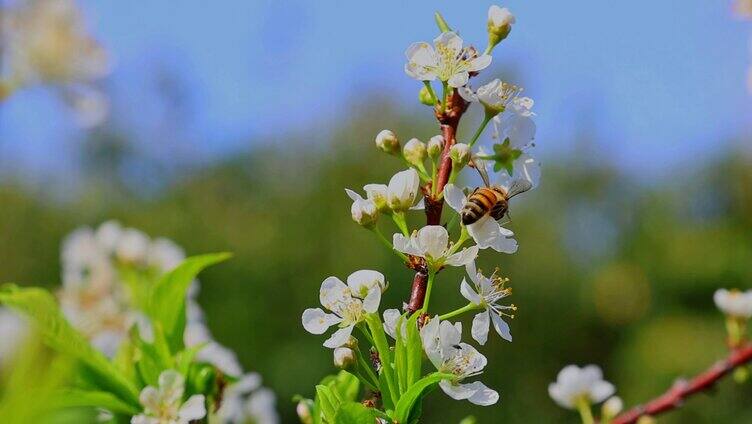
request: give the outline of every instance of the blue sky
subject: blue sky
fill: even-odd
[[[393,93],[399,102],[412,107],[419,84],[403,74],[404,50],[412,41],[431,40],[436,34],[431,13],[439,9],[467,42],[485,45],[485,14],[491,2],[421,1],[245,1],[153,0],[146,2],[82,1],[90,25],[116,59],[114,72],[105,85],[112,91],[117,119],[153,144],[162,142],[161,118],[170,112],[154,107],[147,85],[157,64],[177,74],[189,90],[185,95],[191,100],[190,119],[178,131],[189,135],[186,149],[199,153],[228,154],[250,138],[273,141],[276,134],[303,130],[315,123],[348,118],[347,104],[369,100],[359,95],[377,87],[382,94]],[[578,133],[594,132],[593,158],[605,157],[628,170],[651,173],[696,162],[698,156],[714,155],[749,129],[750,98],[745,86],[747,67],[752,59],[749,46],[752,24],[733,19],[731,1],[553,1],[511,0],[504,3],[517,17],[517,25],[494,57],[496,69],[512,69],[536,104],[539,150],[546,161],[567,150]],[[43,171],[58,164],[75,149],[78,131],[45,90],[32,90],[13,97],[0,111],[0,160],[22,169]],[[373,135],[359,137],[369,141]]]

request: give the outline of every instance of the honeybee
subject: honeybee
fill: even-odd
[[[470,225],[476,222],[488,213],[493,219],[498,221],[508,214],[509,204],[509,199],[519,194],[526,192],[532,188],[532,183],[524,179],[517,179],[512,182],[508,189],[497,185],[491,185],[485,170],[483,166],[475,166],[484,181],[485,187],[477,187],[468,197],[460,212],[461,221],[465,225]]]

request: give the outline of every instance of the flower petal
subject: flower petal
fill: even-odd
[[[323,281],[320,290],[320,301],[323,306],[333,312],[338,312],[342,304],[348,301],[351,297],[349,287],[338,278],[333,276],[330,276]]]
[[[417,248],[410,238],[408,238],[401,234],[398,233],[393,235],[393,243],[394,249],[400,252],[411,255],[416,256],[422,256],[426,254],[422,250]]]
[[[342,328],[338,330],[334,333],[323,343],[324,346],[333,349],[341,346],[348,342],[354,326],[350,324],[350,326]]]
[[[374,270],[358,270],[349,275],[347,279],[347,285],[351,290],[353,295],[364,299],[368,294],[369,290],[373,288],[378,288],[382,293],[386,287],[385,278],[383,274]]]
[[[462,282],[461,281],[460,291],[463,296],[469,301],[476,305],[480,305],[481,301],[480,295],[470,286],[464,278]]]
[[[469,79],[469,73],[465,71],[459,72],[451,76],[447,82],[450,87],[458,88],[466,85]]]
[[[345,191],[349,198],[354,201],[360,201],[364,200],[362,196],[352,190],[346,188]]]
[[[448,247],[449,236],[447,230],[443,226],[437,225],[427,225],[419,230],[417,234],[416,245],[418,249],[422,251],[424,255],[427,255],[434,259],[443,257]]]
[[[476,314],[472,322],[472,327],[471,332],[473,339],[477,341],[479,344],[484,345],[487,341],[490,325],[490,319],[488,310],[484,310],[483,312]]]
[[[482,55],[470,61],[469,67],[468,71],[472,72],[476,72],[486,68],[491,64],[492,60],[492,55]]]
[[[468,232],[476,242],[479,249],[484,249],[489,247],[501,253],[513,253],[517,251],[517,242],[512,238],[508,238],[505,234],[509,234],[507,229],[503,229],[491,216],[487,215],[471,225],[467,226]]]
[[[509,325],[498,315],[492,312],[491,317],[494,328],[499,335],[504,339],[510,342],[512,341],[512,337]]]
[[[465,204],[467,199],[464,193],[460,188],[453,184],[447,184],[444,189],[444,198],[446,203],[454,210],[459,213]]]
[[[458,88],[458,91],[461,97],[466,101],[470,103],[478,101],[478,97],[469,87],[465,86]]]
[[[378,288],[372,288],[368,293],[363,302],[363,308],[366,312],[371,313],[379,312],[378,310],[381,298],[381,290]]]
[[[477,257],[478,253],[478,246],[472,246],[463,250],[448,257],[445,264],[452,266],[465,266],[470,263],[474,261]]]
[[[302,316],[302,323],[305,330],[313,334],[323,334],[328,328],[341,322],[341,318],[333,314],[328,314],[319,308],[314,309],[310,308],[305,310]]]
[[[401,314],[398,309],[388,309],[383,312],[384,322],[384,331],[394,339],[396,339],[396,328],[400,318]]]
[[[499,394],[494,390],[489,388],[479,381],[474,382],[467,384],[475,389],[475,393],[466,399],[470,402],[476,405],[483,406],[489,406],[494,404],[498,402],[499,398]]]
[[[442,380],[439,385],[444,392],[450,397],[456,400],[464,400],[469,398],[475,394],[478,389],[474,386],[470,384],[461,384],[457,383],[453,384],[452,382],[446,380]]]
[[[180,419],[186,422],[203,419],[206,416],[205,399],[203,395],[196,394],[191,396],[180,408],[178,414]]]

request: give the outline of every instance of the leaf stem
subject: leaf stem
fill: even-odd
[[[581,397],[577,402],[576,406],[580,414],[583,424],[594,424],[594,417],[593,417],[590,405],[588,401],[585,397]]]
[[[408,228],[405,219],[404,212],[395,212],[391,215],[393,220],[402,233],[406,237],[410,236]]]
[[[386,238],[378,227],[374,226],[371,230],[376,234],[378,238],[388,249],[394,253],[401,259],[407,263],[408,260],[407,256],[403,253],[394,249],[393,244]]]
[[[491,120],[495,115],[487,112],[484,116],[484,118],[481,124],[478,128],[468,144],[469,147],[472,147],[476,143],[483,131]]]
[[[431,295],[433,285],[435,278],[436,272],[429,269],[427,287],[424,300],[423,306],[420,311],[421,314],[426,313],[428,310],[429,303]]]
[[[438,99],[436,94],[432,86],[430,81],[423,81],[424,84],[434,103],[434,104],[438,103]]]

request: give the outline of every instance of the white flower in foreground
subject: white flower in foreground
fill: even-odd
[[[438,384],[446,394],[456,400],[467,400],[474,404],[484,406],[495,404],[499,398],[498,393],[478,381],[463,383],[465,379],[481,374],[488,360],[472,346],[461,342],[461,324],[456,322],[453,326],[449,321],[440,322],[439,317],[434,317],[421,329],[420,334],[424,349],[430,361],[440,372],[452,374],[456,377],[451,380],[443,380]]]
[[[410,169],[398,172],[391,178],[387,187],[387,203],[390,208],[395,211],[404,211],[409,209],[415,205],[419,191],[420,177],[415,169]]]
[[[725,314],[736,318],[749,319],[752,315],[752,290],[748,290],[743,292],[737,290],[717,289],[713,296],[716,306]]]
[[[507,311],[513,311],[517,308],[513,305],[500,305],[496,302],[512,294],[511,288],[505,286],[507,279],[493,276],[489,278],[476,270],[475,262],[471,262],[466,266],[467,272],[474,284],[474,288],[470,286],[463,277],[460,290],[462,295],[470,302],[485,309],[473,318],[471,333],[473,338],[482,345],[487,341],[489,329],[492,323],[496,332],[504,339],[511,342],[512,338],[509,326],[501,317],[506,316],[513,318]]]
[[[480,102],[487,110],[491,110],[495,115],[504,112],[510,104],[512,104],[518,99],[517,95],[523,90],[516,85],[501,81],[499,78],[494,80],[478,88],[475,94],[469,87],[462,87],[458,90],[461,96],[468,102]]]
[[[320,308],[310,308],[305,310],[302,316],[302,322],[305,329],[313,334],[323,334],[331,326],[338,325],[339,329],[328,339],[324,342],[324,346],[331,348],[336,348],[345,344],[349,339],[355,325],[364,320],[367,313],[377,313],[382,293],[385,289],[386,285],[383,275],[375,271],[361,270],[354,273],[349,276],[346,284],[336,277],[329,277],[323,281],[320,291],[320,300],[322,305],[332,313],[327,313]]]
[[[409,255],[420,257],[425,259],[429,267],[437,269],[445,265],[454,266],[464,266],[471,262],[477,257],[479,247],[475,246],[464,248],[458,252],[453,252],[449,244],[449,235],[447,231],[443,226],[435,225],[428,225],[415,232],[408,238],[401,234],[394,234],[393,239],[393,245],[396,250]]]
[[[185,389],[185,378],[175,370],[166,370],[159,375],[159,387],[148,386],[143,389],[139,397],[141,403],[144,408],[144,413],[133,417],[131,421],[132,424],[187,424],[192,421],[202,419],[206,416],[205,399],[203,395],[193,395],[183,403],[183,397]]]
[[[466,227],[468,232],[475,241],[479,249],[491,248],[502,253],[513,253],[517,251],[518,245],[516,241],[513,237],[515,233],[503,227],[489,215],[487,214],[476,222]],[[466,202],[467,198],[462,189],[452,184],[446,184],[444,191],[444,197],[447,204],[453,209],[459,213]]]
[[[556,403],[565,408],[571,409],[576,408],[579,402],[586,402],[590,404],[600,403],[614,394],[615,388],[612,384],[604,380],[601,369],[595,365],[589,365],[582,368],[575,365],[568,365],[559,372],[556,382],[550,384],[548,388],[549,394]]]
[[[414,43],[406,50],[407,63],[404,68],[408,75],[415,79],[423,81],[432,81],[438,78],[441,82],[447,82],[450,87],[462,87],[468,82],[470,72],[477,72],[489,66],[492,59],[490,55],[484,55],[478,56],[473,48],[463,48],[463,40],[453,32],[445,32],[434,39],[434,47],[425,42]]]
[[[494,117],[492,137],[497,142],[503,142],[508,138],[512,147],[519,149],[523,149],[531,146],[534,140],[536,132],[536,125],[532,118],[536,115],[531,110],[535,102],[530,97],[515,97],[507,104],[503,113]]]

